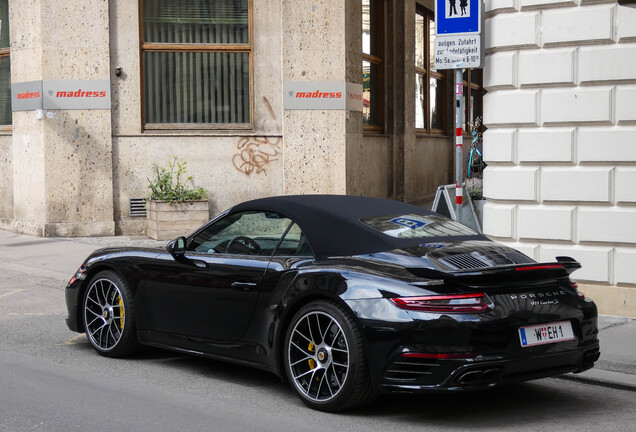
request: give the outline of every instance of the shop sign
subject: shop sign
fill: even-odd
[[[43,109],[47,110],[90,109],[110,109],[111,105],[110,98],[110,81],[106,80],[44,80],[18,83],[11,84],[12,102],[12,111],[23,111]]]
[[[42,109],[42,81],[33,81],[29,82],[12,83],[11,87],[12,107],[12,111],[24,111]]]
[[[110,109],[111,105],[110,100],[110,80],[47,80],[43,82],[43,98],[44,109]]]
[[[347,110],[362,111],[362,84],[357,84],[340,81],[286,81],[284,84],[284,109],[291,110]]]

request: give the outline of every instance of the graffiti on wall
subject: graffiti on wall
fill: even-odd
[[[246,175],[257,174],[263,173],[267,174],[267,165],[279,158],[276,157],[282,154],[281,141],[280,137],[275,138],[271,137],[244,137],[239,139],[237,146],[237,153],[233,156],[232,161],[235,168]]]

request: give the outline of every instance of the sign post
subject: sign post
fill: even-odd
[[[481,31],[483,18],[483,7],[482,0],[435,0],[435,20],[436,24],[435,47],[435,69],[455,69],[454,80],[456,100],[455,131],[455,155],[456,205],[455,220],[460,220],[463,197],[463,119],[464,109],[463,86],[463,69],[483,67],[483,35]]]

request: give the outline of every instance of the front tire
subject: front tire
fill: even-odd
[[[306,405],[317,410],[332,412],[359,407],[373,400],[374,394],[369,378],[366,353],[362,336],[357,324],[348,310],[334,302],[323,300],[308,303],[295,314],[286,332],[284,357],[287,376],[297,394]]]
[[[124,357],[137,351],[139,347],[136,334],[136,327],[134,303],[132,293],[126,281],[117,274],[111,271],[102,271],[92,278],[84,296],[83,309],[84,328],[88,339],[92,346],[99,354],[109,357]]]

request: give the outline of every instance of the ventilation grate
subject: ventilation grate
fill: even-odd
[[[457,254],[443,257],[439,259],[440,263],[453,270],[463,270],[485,268],[494,267],[502,265],[525,264],[535,263],[534,260],[519,252],[487,252],[485,253],[477,251],[468,254]]]
[[[472,269],[488,267],[488,265],[481,260],[477,258],[471,254],[457,254],[442,258],[439,261],[448,267],[455,270],[464,269]]]
[[[130,217],[146,217],[146,202],[145,198],[130,198]]]

